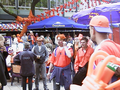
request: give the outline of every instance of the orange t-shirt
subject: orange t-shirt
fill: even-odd
[[[57,49],[52,53],[52,57],[50,62],[54,64],[55,66],[60,67],[64,67],[70,64],[71,60],[66,54],[64,47],[61,51],[58,46]],[[72,48],[69,48],[69,50],[71,54],[72,56],[73,54],[73,52]]]
[[[94,49],[89,46],[88,46],[85,53],[84,52],[82,48],[79,49],[76,56],[74,66],[75,71],[77,72],[79,68],[79,67],[83,67],[89,60],[90,57],[94,51]]]
[[[100,44],[100,46],[98,50],[102,50],[106,52],[110,55],[113,55],[119,58],[120,58],[120,45],[111,40],[108,40],[104,41],[104,42]],[[120,65],[120,62],[118,61],[111,60],[113,61],[110,61],[116,64]],[[96,60],[95,64],[96,63],[97,64],[102,60]]]

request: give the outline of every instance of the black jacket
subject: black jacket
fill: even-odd
[[[2,54],[0,51],[0,82],[4,87],[7,83],[7,80],[5,79],[10,79],[10,77],[8,73],[6,64],[6,60],[5,60],[8,54],[8,52],[4,52]]]
[[[21,67],[21,68],[20,72],[21,76],[32,76],[36,73],[35,72],[33,61],[36,59],[36,55],[31,51],[25,50],[17,54],[14,58],[14,63],[20,63]]]

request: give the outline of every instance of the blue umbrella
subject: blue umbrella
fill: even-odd
[[[111,23],[120,23],[120,3],[114,3],[112,4],[107,4],[96,6],[96,7],[85,10],[82,11],[77,13],[73,14],[72,19],[76,22],[82,24],[88,25],[92,17],[98,15],[103,15],[107,17]]]
[[[58,29],[71,29],[69,28],[74,29],[88,29],[88,26],[86,25],[84,25],[76,23],[72,20],[62,17],[58,16],[54,16],[54,17],[49,18],[39,22],[33,24],[28,26],[28,29],[45,29],[43,30],[48,29],[53,29],[51,30],[55,29],[56,31],[56,27]]]

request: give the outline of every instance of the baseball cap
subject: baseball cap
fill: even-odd
[[[112,33],[112,31],[109,25],[109,20],[107,19],[108,18],[102,15],[97,15],[99,16],[94,16],[91,20],[89,24],[90,26],[94,26],[94,27],[97,32],[104,33]]]

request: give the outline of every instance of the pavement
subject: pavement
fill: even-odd
[[[15,79],[13,83],[13,86],[11,86],[11,81],[7,81],[7,85],[3,87],[5,88],[2,90],[22,90],[21,83],[21,79],[19,83],[18,84],[17,79]],[[53,90],[53,82],[51,81],[50,83],[49,81],[47,82],[48,88],[49,90]],[[39,90],[44,90],[42,80],[40,80],[39,85]],[[33,82],[33,88],[32,86],[33,90],[35,88],[35,84]],[[60,87],[62,88],[59,90],[65,90],[64,87]],[[28,90],[28,89],[29,88],[25,89]],[[28,88],[28,83],[27,86]]]

